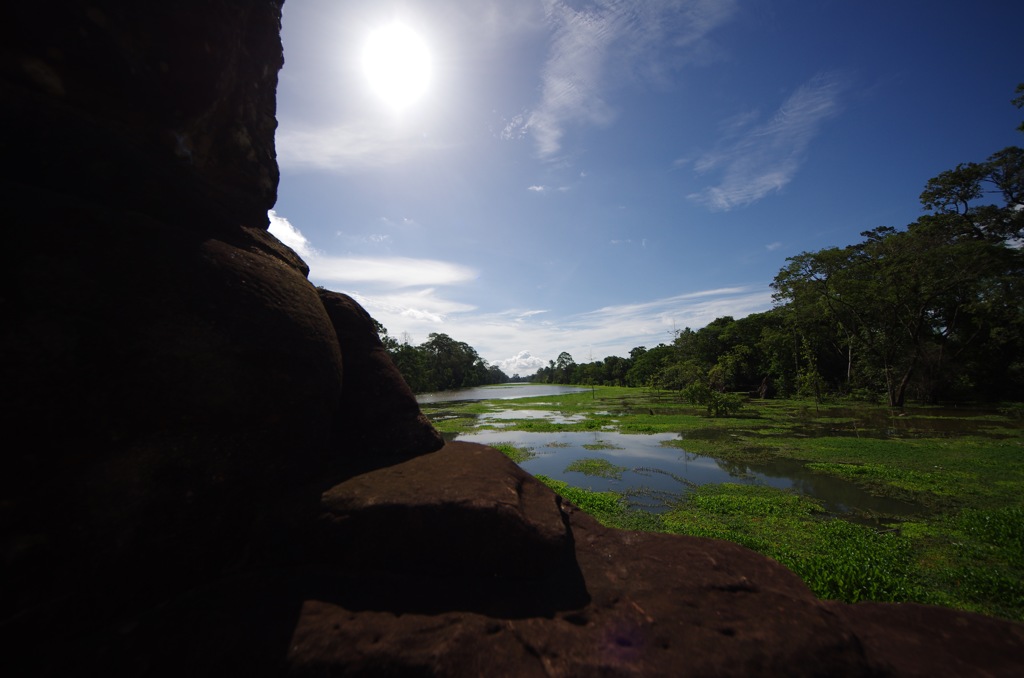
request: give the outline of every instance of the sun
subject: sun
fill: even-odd
[[[380,28],[371,33],[366,42],[362,56],[363,71],[376,95],[389,107],[397,111],[403,110],[423,97],[429,87],[432,73],[431,55],[426,43],[417,33],[403,24],[395,23]]]

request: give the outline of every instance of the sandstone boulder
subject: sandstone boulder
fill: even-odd
[[[5,20],[0,92],[5,168],[0,194],[8,207],[8,262],[2,269],[0,349],[1,424],[10,441],[0,476],[3,571],[0,619],[16,645],[63,621],[54,641],[79,633],[81,624],[112,624],[225,573],[286,557],[285,538],[301,515],[316,516],[320,492],[339,479],[347,456],[358,455],[363,467],[432,450],[442,444],[393,368],[372,344],[379,341],[356,307],[335,322],[308,279],[306,263],[267,232],[267,210],[274,205],[278,175],[274,155],[274,91],[281,62],[280,4],[189,0],[162,6],[116,0],[87,3],[44,1],[17,6]],[[355,402],[395,438],[357,445],[358,421],[345,408]],[[344,362],[351,363],[354,387],[343,396]]]
[[[406,459],[412,454],[439,449],[443,444],[443,439],[421,412],[415,397],[386,352],[368,313],[349,296],[320,288],[320,298],[335,330],[339,344],[344,347],[343,360],[346,387],[343,391],[336,420],[344,423],[340,434],[350,453],[334,458],[342,473],[349,474]]]

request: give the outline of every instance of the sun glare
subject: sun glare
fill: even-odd
[[[422,97],[430,84],[431,72],[431,58],[427,45],[417,33],[402,24],[392,24],[376,30],[370,34],[363,52],[363,70],[374,92],[390,107],[396,110],[404,109]]]

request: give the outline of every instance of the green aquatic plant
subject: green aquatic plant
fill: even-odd
[[[589,476],[601,477],[611,479],[621,479],[623,472],[627,470],[626,467],[614,465],[608,460],[600,458],[585,458],[576,460],[569,464],[565,469],[566,472],[579,472]]]
[[[661,444],[738,465],[792,460],[817,473],[844,479],[875,495],[911,503],[920,508],[902,522],[886,524],[875,515],[827,515],[816,501],[785,491],[747,485],[708,485],[695,489],[692,483],[679,482],[679,491],[641,494],[642,488],[623,487],[623,494],[599,493],[552,481],[555,490],[607,526],[729,539],[774,558],[797,572],[818,595],[845,600],[912,600],[1024,621],[1024,509],[1019,502],[1024,485],[1024,422],[1019,404],[984,410],[915,406],[894,417],[890,408],[848,400],[822,406],[812,400],[752,400],[730,417],[709,418],[695,408],[680,405],[677,392],[621,387],[598,387],[592,392],[544,396],[516,401],[522,408],[550,410],[552,416],[585,415],[583,420],[557,425],[542,419],[514,421],[505,430],[559,431],[607,430],[633,434],[672,433],[680,437]],[[466,432],[478,430],[474,414],[509,408],[504,400],[483,404],[451,403],[434,407],[444,432],[463,425]],[[676,469],[638,468],[636,473],[670,473]],[[537,447],[559,447],[557,434],[550,443],[537,442]]]
[[[862,601],[897,602],[919,599],[921,595],[915,582],[916,572],[911,541],[893,531],[880,532],[870,527],[835,519],[816,524],[808,546],[782,561],[797,573],[819,597],[853,603]]]
[[[738,543],[778,560],[798,574],[819,597],[854,602],[862,600],[889,601],[912,600],[919,594],[912,580],[914,572],[911,541],[891,532],[882,533],[870,527],[841,520],[824,518],[820,503],[795,493],[770,487],[729,484],[703,486],[686,498],[663,519],[666,530],[677,533],[724,539]]]
[[[559,481],[543,475],[537,475],[536,478],[553,490],[553,491],[579,508],[603,522],[624,515],[627,511],[626,505],[621,495],[614,492],[600,492],[574,487],[562,481]]]
[[[508,442],[498,442],[490,445],[495,449],[501,452],[518,464],[533,459],[536,455],[534,451],[530,448],[524,447],[520,447]]]

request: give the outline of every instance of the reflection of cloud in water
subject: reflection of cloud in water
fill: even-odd
[[[542,475],[597,491],[610,490],[631,495],[678,496],[699,485],[729,482],[789,489],[822,500],[830,511],[839,513],[857,510],[898,515],[913,513],[916,507],[896,500],[873,496],[848,481],[808,470],[801,461],[780,458],[766,463],[740,464],[686,451],[666,443],[681,438],[675,433],[643,435],[605,431],[539,432],[492,430],[457,435],[458,440],[485,444],[510,443],[518,447],[528,447],[539,454],[520,465],[534,475]],[[630,468],[619,478],[583,477],[565,469],[572,462],[585,458],[606,460],[613,464]],[[520,416],[525,411],[499,411],[503,418],[535,418]],[[645,505],[648,510],[660,507]]]
[[[563,415],[544,410],[501,410],[499,411],[481,414],[479,418],[481,425],[486,425],[492,420],[515,420],[519,419],[532,420],[546,420],[558,424],[566,424],[583,421],[587,416],[583,414]]]

